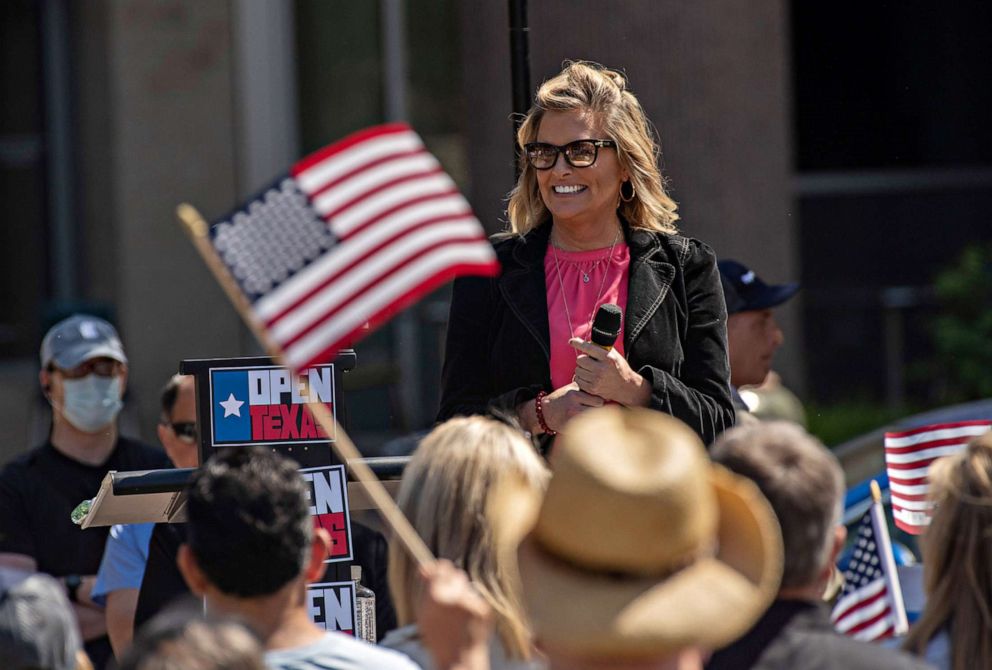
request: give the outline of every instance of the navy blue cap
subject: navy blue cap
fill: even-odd
[[[767,285],[754,271],[738,261],[727,259],[718,262],[728,315],[746,311],[766,309],[780,305],[794,296],[801,286],[796,282],[779,285]]]

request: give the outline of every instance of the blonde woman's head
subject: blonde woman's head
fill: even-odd
[[[676,233],[677,205],[666,192],[658,166],[659,148],[652,128],[637,98],[627,88],[627,81],[623,74],[592,62],[567,62],[561,73],[543,83],[537,91],[534,105],[527,114],[517,133],[521,172],[517,183],[510,195],[508,210],[511,232],[525,234],[547,219],[549,212],[538,187],[537,171],[527,160],[523,147],[537,139],[542,119],[549,112],[578,112],[592,114],[606,135],[602,138],[614,141],[621,169],[630,181],[621,188],[622,200],[618,200],[618,212],[633,227],[672,233]]]
[[[942,576],[950,571],[967,572],[970,565],[983,565],[988,575],[992,575],[992,432],[971,441],[961,453],[935,461],[929,470],[930,496],[935,506],[930,525],[920,543],[928,576],[927,583],[931,589],[936,588]],[[987,589],[973,595],[992,605],[992,592]],[[970,577],[966,580],[972,586],[977,586],[977,580]],[[986,579],[985,587],[992,586],[992,579]],[[992,626],[992,612],[988,623]]]
[[[935,505],[931,522],[921,541],[927,602],[925,610],[907,638],[906,647],[920,654],[930,639],[944,630],[950,633],[953,670],[977,667],[992,667],[992,433],[987,433],[968,444],[961,452],[935,461],[929,470],[930,496]]]
[[[531,643],[529,629],[526,625],[513,566],[506,565],[507,553],[498,551],[497,542],[498,531],[490,512],[490,498],[507,476],[521,481],[538,491],[543,490],[549,476],[543,461],[519,431],[492,419],[477,416],[455,418],[437,427],[423,440],[406,467],[398,496],[399,506],[436,557],[448,559],[464,570],[494,611],[497,631],[508,652],[516,658],[529,658]],[[398,542],[392,542],[389,551],[389,582],[399,620],[402,625],[414,623],[419,583],[416,565]]]

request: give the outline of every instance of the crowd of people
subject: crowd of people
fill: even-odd
[[[417,668],[428,670],[822,668],[992,668],[992,435],[981,437],[933,466],[930,493],[936,504],[932,525],[921,540],[928,605],[906,637],[887,646],[860,642],[833,631],[826,602],[847,536],[841,521],[844,476],[835,457],[798,424],[750,418],[739,387],[763,382],[784,337],[772,310],[797,294],[797,284],[769,285],[743,263],[717,259],[709,246],[678,234],[676,205],[665,190],[649,120],[621,74],[591,63],[571,63],[541,86],[518,134],[522,171],[508,203],[510,230],[494,241],[503,272],[496,278],[460,278],[455,282],[446,348],[438,424],[418,445],[404,471],[396,503],[436,560],[426,565],[369,530],[355,551],[378,595],[378,645],[315,625],[307,604],[306,585],[321,578],[332,539],[311,518],[309,495],[296,463],[266,448],[226,448],[199,464],[195,390],[191,378],[174,377],[163,390],[157,449],[120,435],[116,426],[128,377],[127,355],[111,323],[81,314],[54,325],[42,342],[40,383],[53,411],[49,440],[5,465],[0,473],[0,667],[159,670]],[[106,472],[170,467],[196,468],[187,489],[188,522],[78,529],[69,519],[75,505],[94,496]],[[590,343],[596,312],[604,303],[624,307],[613,346]]]

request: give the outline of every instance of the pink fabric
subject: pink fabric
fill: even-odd
[[[584,251],[566,251],[554,248],[549,244],[544,261],[550,334],[550,364],[552,387],[556,389],[571,383],[575,370],[575,363],[578,352],[567,342],[572,337],[561,290],[563,285],[575,337],[588,341],[596,311],[601,304],[613,303],[625,311],[628,287],[629,249],[623,241],[619,241],[613,249],[612,262],[609,263],[610,247]],[[626,317],[625,312],[620,333],[615,346],[623,355],[623,339]],[[556,270],[555,253],[557,257],[561,276],[561,283]],[[583,271],[589,275],[589,282],[583,282]],[[602,285],[602,295],[597,298]]]

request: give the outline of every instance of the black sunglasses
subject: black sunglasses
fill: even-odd
[[[162,424],[170,427],[179,439],[192,443],[196,443],[198,434],[197,427],[195,422],[176,422],[174,423],[163,420]]]
[[[598,158],[598,151],[600,147],[615,148],[617,144],[612,140],[604,140],[585,139],[574,141],[561,146],[548,143],[536,142],[526,144],[524,148],[528,161],[532,167],[538,170],[549,170],[556,164],[559,154],[563,154],[568,164],[576,168],[582,168],[592,166]]]

